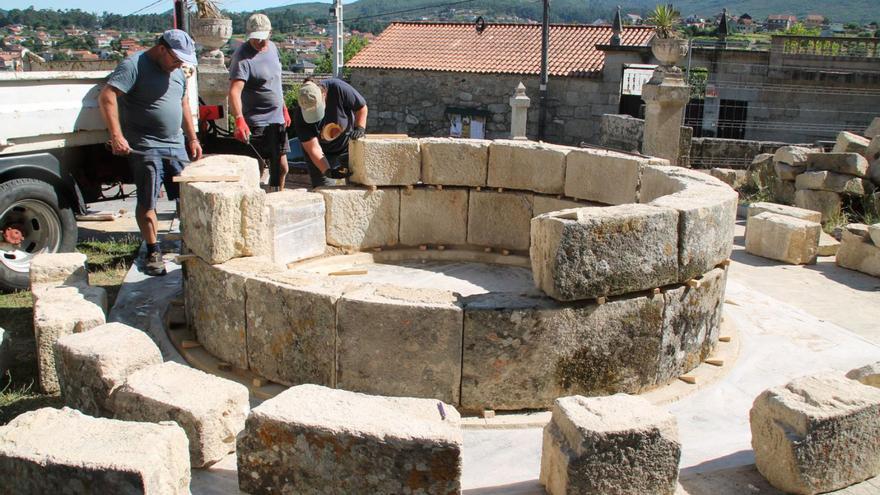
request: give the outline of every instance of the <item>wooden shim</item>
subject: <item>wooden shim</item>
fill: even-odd
[[[662,291],[660,288],[655,288],[652,290],[652,294],[655,295],[659,295],[663,292]]]
[[[715,366],[719,366],[719,367],[724,365],[724,361],[725,360],[721,359],[709,358],[711,359],[706,359],[704,362],[711,365]]]
[[[376,192],[377,190],[377,186],[375,185],[369,185],[367,186],[370,192]]]
[[[502,255],[504,256],[508,256],[510,253],[510,251],[506,249],[502,249],[501,252]]]
[[[412,194],[414,190],[414,186],[412,185],[406,185],[405,188],[404,194],[410,195]]]
[[[683,375],[679,376],[679,379],[689,384],[696,384],[697,379],[695,376],[691,375]]]
[[[419,250],[424,251],[426,251],[428,248],[428,246],[424,244],[420,245],[419,246]]]
[[[497,190],[498,193],[502,193],[504,191],[503,187],[498,187]]]
[[[185,260],[186,261],[199,258],[198,257],[198,256],[194,254],[187,254],[183,255],[180,255],[176,256],[174,261],[178,264],[182,264]]]
[[[443,189],[443,185],[439,184],[435,186],[438,191],[442,191]]]
[[[382,251],[382,247],[376,247],[372,249],[374,250],[372,251],[376,252],[380,252]]]
[[[240,181],[241,177],[237,175],[207,175],[203,176],[173,176],[173,183],[205,182],[233,182]]]
[[[597,298],[596,297],[596,302],[598,305],[602,305],[606,303],[607,302],[607,298],[605,296],[601,296]]]
[[[692,289],[696,289],[700,288],[702,284],[700,280],[694,279],[690,279],[686,281],[686,285]]]
[[[486,419],[490,419],[495,417],[496,415],[495,411],[496,410],[486,409],[481,412],[481,416]]]
[[[218,370],[223,371],[231,371],[232,367],[231,363],[221,361],[217,363],[217,366]]]
[[[730,259],[725,259],[719,264],[723,267],[726,267],[730,265],[731,261]]]
[[[484,247],[484,252],[489,253],[493,252],[491,247],[486,247],[485,249]]]
[[[254,387],[263,387],[267,382],[266,380],[260,377],[255,377],[252,379],[252,383]]]
[[[446,249],[445,245],[437,245],[437,249],[441,251],[445,250]]]
[[[76,218],[77,221],[114,221],[121,216],[117,213],[100,212],[91,214],[77,215]]]
[[[345,270],[341,271],[330,272],[328,275],[331,276],[345,276],[362,275],[366,275],[368,272],[368,270]]]
[[[730,342],[731,340],[731,336],[720,336],[719,339],[720,342]]]
[[[189,349],[194,348],[201,347],[201,345],[198,341],[192,340],[182,340],[181,343],[181,347],[184,349]]]

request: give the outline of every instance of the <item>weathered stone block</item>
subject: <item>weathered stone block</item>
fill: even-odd
[[[732,188],[737,189],[741,188],[747,181],[747,171],[740,169],[718,168],[712,168],[710,171],[710,175],[720,180]]]
[[[690,187],[706,185],[730,190],[729,186],[717,179],[707,174],[692,170],[685,169],[678,167],[649,164],[642,167],[642,172],[639,199],[639,203],[648,203],[658,198],[681,192]]]
[[[880,136],[880,117],[875,117],[872,121],[868,128],[864,131],[864,136],[868,138],[875,138]]]
[[[495,140],[490,146],[487,182],[488,186],[555,194],[563,193],[565,183],[566,157],[570,148],[536,142],[512,140]]]
[[[235,450],[235,439],[237,434],[244,429],[244,422],[249,410],[248,391],[245,386],[174,362],[168,362],[136,371],[130,375],[123,386],[115,391],[113,398],[117,419],[153,423],[165,421],[174,421],[184,430],[189,441],[189,456],[192,467],[203,467],[213,464]]]
[[[868,162],[865,157],[857,153],[823,153],[812,153],[808,154],[807,170],[823,170],[860,177],[866,177],[868,170]]]
[[[201,159],[186,166],[180,175],[189,178],[225,176],[239,176],[238,184],[252,188],[258,188],[260,184],[260,166],[257,159],[243,155],[218,154],[205,156]]]
[[[821,222],[821,213],[816,211],[768,202],[756,202],[749,205],[747,212],[749,218],[764,212],[768,212],[818,223]]]
[[[317,193],[311,193],[300,190],[287,190],[266,195],[267,218],[270,241],[267,255],[273,262],[282,265],[323,254],[326,247],[325,212],[323,196]]]
[[[798,190],[795,195],[794,202],[795,206],[806,209],[817,211],[821,213],[822,222],[825,222],[840,215],[842,202],[839,194],[834,192],[827,191],[805,190]]]
[[[773,156],[773,162],[776,164],[784,164],[796,167],[802,167],[806,166],[808,155],[813,151],[809,148],[798,146],[784,146],[777,149]]]
[[[869,226],[865,224],[859,223],[850,223],[846,225],[845,224],[844,229],[850,233],[854,234],[864,239],[868,240],[870,237],[870,233]]]
[[[337,386],[343,389],[375,394],[432,398],[451,403],[459,403],[461,360],[462,310],[454,294],[442,290],[403,288],[394,286],[369,286],[344,294],[337,306]]]
[[[113,409],[110,399],[113,392],[122,385],[127,377],[134,372],[149,366],[163,363],[160,350],[146,333],[121,323],[109,323],[94,328],[87,332],[63,336],[55,344],[56,365],[61,392],[66,405],[90,415],[112,417]]]
[[[530,253],[535,284],[554,299],[568,301],[629,293],[678,282],[678,213],[673,209],[634,204],[611,207],[593,207],[542,215],[532,220]]]
[[[458,424],[460,417],[452,406],[438,404],[437,400],[371,396],[312,385],[302,385],[290,389],[254,408],[239,439],[237,449],[240,490],[252,493],[362,493],[388,494],[409,493],[443,494],[460,492],[462,438]],[[445,420],[439,410],[442,406]]]
[[[687,286],[680,286],[663,292],[664,309],[659,358],[655,380],[658,385],[675,379],[679,376],[692,370],[710,355],[718,341],[727,275],[726,269],[716,268],[703,275],[700,279],[700,286],[693,289]]]
[[[798,175],[795,183],[796,189],[801,190],[801,189],[820,190],[846,194],[858,195],[862,195],[866,193],[866,189],[867,181],[857,177],[825,171],[811,171]]]
[[[72,287],[53,287],[45,286],[34,290],[33,322],[37,351],[37,359],[40,387],[46,394],[60,391],[57,374],[54,346],[58,339],[66,335],[86,331],[106,323],[107,297],[106,292],[103,288],[86,286]]]
[[[880,246],[880,223],[869,225],[868,230],[869,236],[875,246]]]
[[[648,160],[643,158],[605,150],[591,149],[574,149],[568,153],[566,160],[565,192],[567,196],[614,205],[638,202],[637,192],[641,168]]]
[[[781,163],[777,163],[773,166],[775,167],[777,177],[781,180],[786,181],[796,181],[796,178],[806,170],[806,166],[792,166],[787,164]]]
[[[396,245],[398,243],[400,211],[400,191],[396,189],[380,189],[373,191],[351,188],[329,188],[318,191],[324,196],[326,212],[325,222],[326,228],[326,240],[328,244],[340,247],[365,248]]]
[[[766,390],[756,399],[750,412],[750,420],[755,461],[758,470],[773,486],[786,492],[812,495],[840,489],[880,474],[880,390],[830,373],[796,379],[786,385]]]
[[[775,177],[774,154],[764,153],[756,156],[749,166],[750,180],[756,187],[763,188],[768,188],[770,183]]]
[[[754,255],[794,264],[810,264],[815,263],[817,254],[821,227],[819,223],[776,214],[767,212],[749,217],[745,242],[746,251]]]
[[[266,255],[269,249],[269,234],[267,212],[264,207],[266,194],[259,187],[230,182],[190,182],[182,184],[180,210],[183,229],[183,239],[188,249],[209,263],[214,264],[222,263],[233,258]]]
[[[468,219],[468,243],[481,246],[519,250],[526,250],[529,246],[529,223],[532,217],[532,194],[506,192],[500,193],[488,191],[470,191],[469,196]]]
[[[42,285],[65,285],[69,286],[82,285],[88,285],[87,258],[85,254],[75,252],[73,253],[41,253],[34,256],[31,261],[29,275],[31,287],[36,287]]]
[[[846,131],[843,131],[838,134],[835,145],[832,150],[832,152],[848,153],[848,152],[864,154],[870,142],[870,140],[862,136]]]
[[[836,257],[836,262],[838,266],[862,272],[876,277],[880,277],[880,247],[866,239],[844,230]]]
[[[796,192],[795,183],[792,181],[786,181],[776,178],[769,184],[769,192],[773,201],[784,204],[793,204]]]
[[[653,405],[643,398],[620,394],[607,397],[592,397],[574,396],[557,399],[553,407],[552,419],[544,429],[541,464],[540,481],[550,495],[583,494],[643,494],[672,495],[676,489],[681,447],[678,440],[676,419],[668,412]]]
[[[248,331],[247,338],[248,364],[254,372],[273,381],[288,385],[296,385],[307,383],[335,386],[336,304],[347,286],[345,281],[323,281],[303,275],[278,274],[263,278],[250,278],[246,284],[248,297],[247,312]]]
[[[480,187],[486,185],[490,140],[446,138],[425,138],[420,140],[420,144],[422,164],[422,182],[426,184],[439,185]]]
[[[352,174],[349,181],[359,184],[380,186],[391,185],[411,185],[419,182],[421,174],[421,156],[419,148],[419,140],[411,138],[399,139],[379,139],[367,137],[349,142],[349,161]]]
[[[880,388],[880,361],[858,368],[852,370],[847,373],[845,377],[861,382],[862,384]]]
[[[3,480],[3,491],[9,493],[96,493],[172,495],[189,494],[190,472],[186,435],[180,427],[172,423],[153,424],[133,423],[110,419],[89,417],[69,408],[57,409],[44,408],[21,414],[5,426],[0,426],[0,476]]]
[[[415,189],[409,192],[402,190],[400,201],[400,244],[413,246],[423,244],[461,245],[467,243],[468,207],[468,189]]]
[[[876,161],[874,160],[880,159],[880,136],[876,136],[871,140],[869,145],[866,150],[863,154],[869,163]]]
[[[818,256],[836,256],[840,243],[838,240],[822,231],[820,234],[819,243],[817,253]]]
[[[567,199],[559,199],[553,196],[533,195],[532,218],[545,213],[553,212],[567,209],[591,206],[601,206],[597,203],[586,201],[578,201]]]
[[[208,352],[219,359],[241,369],[248,369],[247,351],[246,296],[245,282],[249,278],[262,274],[280,272],[282,269],[265,258],[237,258],[220,265],[210,265],[200,260],[194,260],[187,262],[184,288],[186,309],[190,328],[194,330],[199,341]]]

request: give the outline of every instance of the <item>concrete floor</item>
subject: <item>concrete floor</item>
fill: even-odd
[[[822,258],[815,266],[789,266],[747,254],[743,249],[743,225],[737,225],[736,249],[733,253],[724,311],[737,330],[736,338],[740,346],[739,358],[725,367],[726,375],[711,384],[693,386],[693,392],[667,405],[678,420],[682,452],[679,494],[701,495],[778,494],[755,470],[747,414],[755,397],[764,389],[787,382],[795,377],[824,370],[846,371],[880,359],[880,279],[837,267],[831,258]],[[508,429],[464,429],[462,488],[467,495],[505,494],[514,495],[545,493],[537,481],[540,463],[541,427]],[[130,323],[153,334],[168,359],[181,360],[164,336],[161,320],[156,315],[179,293],[180,269],[169,262],[169,276],[149,279],[132,269],[110,319]],[[193,471],[192,492],[197,495],[238,493],[234,454],[210,469]],[[835,493],[850,495],[880,494],[880,477]]]

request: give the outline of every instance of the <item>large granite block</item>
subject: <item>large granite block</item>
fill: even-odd
[[[232,181],[245,186],[258,189],[260,182],[260,165],[256,159],[245,155],[238,155],[218,154],[216,155],[206,155],[201,159],[186,166],[180,175],[191,180],[200,177],[238,177],[238,181]]]
[[[868,230],[869,236],[875,246],[880,246],[880,223],[876,223],[868,226]]]
[[[656,380],[658,385],[675,379],[679,376],[692,370],[710,355],[718,341],[726,283],[726,270],[717,267],[700,277],[700,286],[696,288],[681,286],[663,292],[664,310],[661,342],[659,348],[660,353]]]
[[[31,261],[29,271],[30,287],[37,287],[41,285],[65,285],[69,286],[80,285],[88,285],[87,259],[85,254],[75,252],[71,253],[41,253],[34,256]]]
[[[375,394],[433,398],[451,403],[459,403],[461,369],[462,310],[454,294],[440,290],[404,288],[393,286],[369,286],[343,295],[337,307],[337,387],[343,389]]]
[[[325,212],[323,196],[317,193],[311,193],[300,190],[287,190],[266,195],[267,217],[270,241],[267,255],[273,262],[282,265],[323,254],[326,247]]]
[[[402,190],[400,201],[400,244],[413,246],[423,244],[463,245],[467,243],[468,209],[468,189],[415,189],[408,192]]]
[[[798,175],[795,181],[796,189],[800,190],[805,189],[829,191],[840,193],[856,195],[864,195],[866,191],[872,189],[866,180],[857,177],[825,171],[810,171]]]
[[[324,196],[326,213],[325,221],[326,229],[326,242],[332,246],[355,248],[366,248],[397,245],[398,241],[400,214],[400,191],[396,189],[380,189],[373,191],[354,188],[326,188],[318,191]]]
[[[533,201],[532,216],[533,218],[541,214],[574,208],[579,208],[589,206],[600,206],[599,204],[586,201],[579,201],[567,199],[559,199],[555,196],[533,195]]]
[[[784,386],[772,387],[757,397],[750,412],[750,421],[756,466],[761,474],[775,487],[786,492],[811,495],[840,489],[880,474],[880,390],[846,378],[835,373],[829,373],[795,379]]]
[[[751,217],[764,212],[768,212],[818,223],[821,222],[821,213],[816,211],[768,202],[756,202],[749,205],[747,212],[747,217]]]
[[[335,387],[336,303],[347,287],[345,281],[328,280],[322,281],[303,275],[278,274],[263,278],[251,278],[246,283],[248,298],[247,311],[247,340],[248,362],[252,371],[273,381],[287,385],[311,383]]]
[[[877,160],[880,159],[880,136],[879,136],[872,139],[869,145],[866,150],[863,154],[866,158],[870,164]]]
[[[487,186],[554,194],[563,194],[565,184],[566,158],[569,148],[537,142],[513,140],[496,140],[490,145]]]
[[[426,184],[438,185],[481,187],[486,185],[490,140],[442,138],[425,138],[420,140],[420,144],[422,164],[422,182]]]
[[[644,205],[631,204],[612,207],[591,207],[542,215],[532,220],[530,253],[535,284],[554,299],[568,301],[622,294],[659,287],[678,281],[678,229],[679,215],[675,210]]]
[[[676,490],[681,447],[679,443],[676,418],[668,412],[653,405],[643,398],[620,394],[607,397],[592,397],[575,396],[559,398],[554,404],[551,421],[544,429],[541,463],[540,481],[550,495],[587,494],[634,494],[672,495]]]
[[[738,190],[744,185],[745,185],[748,179],[748,171],[740,169],[720,168],[712,168],[709,172],[711,176],[715,177],[731,187]]]
[[[380,139],[367,137],[349,142],[349,161],[352,174],[349,181],[359,184],[379,186],[394,185],[411,185],[419,182],[421,173],[421,155],[419,149],[419,140],[411,138],[399,139]]]
[[[773,160],[774,164],[779,163],[801,168],[805,167],[808,160],[808,154],[814,151],[810,148],[799,146],[784,146],[777,149],[773,156]]]
[[[847,131],[841,131],[838,135],[834,146],[831,152],[844,153],[855,153],[864,154],[870,142],[869,139]]]
[[[864,131],[863,135],[868,138],[875,138],[880,136],[880,117],[875,117],[872,121],[868,128]]]
[[[40,388],[46,393],[59,392],[59,388],[54,347],[57,340],[63,336],[86,331],[106,323],[107,299],[106,291],[102,288],[86,286],[72,287],[54,287],[46,286],[34,290],[33,322],[37,351],[37,360]]]
[[[880,361],[860,367],[849,371],[846,375],[847,378],[859,381],[860,383],[878,388],[880,388]]]
[[[839,217],[841,213],[842,200],[838,193],[828,191],[808,190],[804,189],[796,192],[794,199],[795,206],[801,208],[820,212],[821,216],[823,222]]]
[[[567,156],[565,182],[565,196],[616,205],[628,203],[638,202],[637,192],[642,164],[648,163],[647,159],[606,150],[594,149],[574,149]]]
[[[248,390],[245,386],[174,362],[168,362],[139,370],[130,375],[123,386],[115,391],[113,398],[117,419],[155,423],[166,421],[174,421],[184,430],[189,441],[189,456],[192,467],[203,467],[213,464],[235,450],[235,439],[237,434],[244,429],[244,423],[249,410]]]
[[[639,199],[639,203],[649,203],[661,197],[683,192],[687,189],[702,186],[711,186],[731,190],[728,185],[710,175],[693,170],[685,169],[680,167],[659,165],[649,163],[642,166]]]
[[[546,408],[558,397],[571,394],[600,395],[618,392],[636,393],[656,386],[659,362],[657,356],[661,345],[664,305],[662,297],[638,297],[613,300],[601,305],[590,303],[563,305],[550,299],[500,294],[467,297],[464,320],[464,350],[462,368],[462,407],[471,411],[487,409],[508,410]]]
[[[59,409],[43,408],[22,414],[0,428],[0,477],[3,481],[2,492],[13,494],[60,494],[75,493],[108,494],[179,495],[189,494],[190,468],[186,436],[183,430],[174,423],[148,424],[90,417],[68,408]]]
[[[810,264],[815,263],[818,250],[821,228],[819,223],[767,212],[756,215],[748,218],[745,245],[746,251],[755,255],[792,264]]]
[[[868,162],[865,157],[857,153],[811,153],[808,155],[807,170],[822,170],[860,177],[866,177],[868,170]]]
[[[870,240],[844,230],[842,234],[841,242],[836,257],[836,262],[838,266],[862,272],[876,277],[880,277],[880,246],[874,245]]]
[[[518,250],[525,250],[529,248],[529,227],[532,216],[532,207],[533,195],[524,193],[481,191],[470,191],[469,196],[467,238],[469,244],[499,248]]]
[[[312,385],[302,385],[290,389],[254,408],[239,439],[237,448],[239,487],[248,493],[429,494],[451,494],[460,492],[462,438],[458,424],[461,418],[452,406],[439,404],[436,400],[371,396]]]
[[[61,392],[65,405],[79,410],[89,415],[112,417],[114,411],[111,401],[111,394],[124,383],[125,379],[134,372],[149,366],[163,363],[160,350],[148,335],[142,331],[121,323],[109,323],[94,328],[87,332],[63,336],[55,344],[56,365]]]
[[[777,178],[784,181],[796,181],[797,177],[805,171],[806,167],[805,165],[799,166],[794,166],[783,163],[774,163]]]
[[[238,182],[190,182],[182,184],[180,208],[183,239],[188,249],[201,258],[211,264],[218,264],[234,258],[267,255],[269,248],[269,234],[267,212],[265,206],[266,193],[257,186],[251,186]]]

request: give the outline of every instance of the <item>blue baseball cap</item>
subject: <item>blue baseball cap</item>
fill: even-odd
[[[183,62],[194,66],[198,65],[195,50],[195,44],[191,37],[184,31],[177,29],[166,30],[162,35],[162,39],[170,48],[177,58]]]

